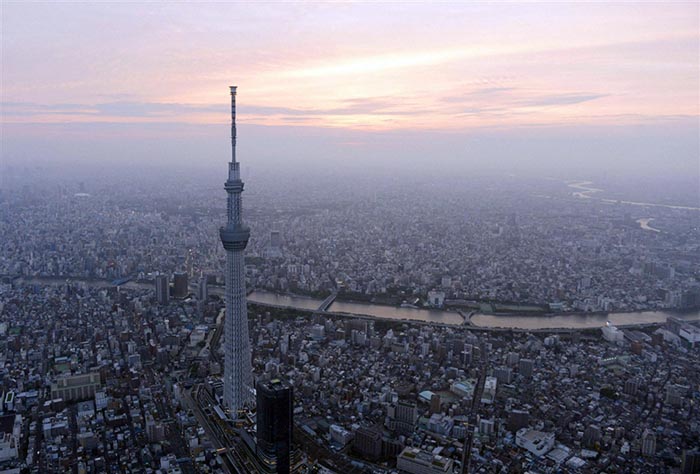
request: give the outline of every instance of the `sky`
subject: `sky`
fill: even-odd
[[[242,158],[263,163],[289,162],[314,164],[343,163],[432,166],[437,163],[468,167],[594,169],[609,168],[612,172],[665,170],[671,173],[698,175],[698,118],[700,114],[700,2],[664,3],[530,2],[466,3],[263,2],[193,3],[148,2],[36,3],[2,1],[2,160],[7,163],[82,161],[124,163],[141,160],[216,163],[226,159],[229,112],[228,85],[237,85]]]

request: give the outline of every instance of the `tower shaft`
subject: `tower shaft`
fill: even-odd
[[[220,228],[220,238],[226,253],[225,292],[226,315],[225,328],[224,404],[233,412],[253,403],[251,355],[248,331],[244,253],[249,238],[250,230],[242,223],[242,203],[241,196],[244,186],[240,176],[240,165],[236,159],[236,87],[231,85],[231,133],[232,157],[229,166],[228,178],[224,186],[227,193],[227,224]]]

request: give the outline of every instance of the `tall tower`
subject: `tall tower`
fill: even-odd
[[[231,126],[232,158],[229,164],[228,177],[224,187],[227,193],[227,224],[220,228],[220,237],[226,253],[225,298],[226,309],[225,336],[224,403],[234,413],[245,406],[251,406],[254,401],[252,393],[252,379],[251,356],[248,328],[244,262],[244,250],[247,245],[250,233],[249,228],[242,223],[241,196],[244,184],[240,178],[240,165],[236,159],[236,86],[230,86],[232,119]]]

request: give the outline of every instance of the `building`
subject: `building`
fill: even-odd
[[[22,417],[19,415],[12,414],[10,415],[0,416],[0,463],[13,460],[18,457],[22,423]]]
[[[427,421],[425,428],[429,431],[436,434],[443,436],[448,436],[451,432],[454,425],[454,421],[451,417],[441,414],[437,413],[432,415]]]
[[[226,317],[225,322],[225,334],[224,403],[234,413],[245,406],[252,403],[252,377],[251,354],[248,332],[248,324],[246,298],[244,252],[249,239],[250,229],[242,223],[242,205],[241,196],[244,184],[240,177],[240,164],[236,159],[236,86],[230,86],[232,115],[231,128],[232,156],[228,172],[228,177],[224,187],[227,193],[227,224],[220,228],[220,238],[226,253],[225,292]]]
[[[336,443],[343,447],[352,441],[353,437],[353,433],[339,425],[333,424],[329,426],[329,431],[330,437],[332,442]]]
[[[437,394],[433,394],[431,398],[430,405],[430,410],[431,414],[436,414],[441,412],[441,399],[439,395]]]
[[[602,431],[600,427],[596,425],[590,425],[586,427],[584,432],[582,441],[584,446],[591,448],[595,447],[595,444],[601,440],[602,436]]]
[[[418,417],[418,413],[416,405],[405,401],[399,401],[396,406],[394,415],[395,421],[395,430],[400,434],[409,434],[413,432],[415,427],[416,421]]]
[[[169,286],[169,280],[167,275],[157,275],[155,278],[155,284],[156,298],[158,303],[162,305],[167,305],[169,301],[169,295],[170,291]]]
[[[369,460],[374,461],[380,458],[382,451],[382,433],[377,429],[365,427],[360,427],[355,432],[353,447],[354,451],[361,456]]]
[[[630,379],[626,380],[623,388],[623,393],[627,395],[634,396],[638,393],[640,386],[640,381],[637,379]]]
[[[453,460],[448,458],[415,448],[411,447],[406,447],[397,458],[397,468],[401,471],[412,474],[441,474],[454,473]]]
[[[471,400],[473,396],[475,387],[473,380],[459,380],[452,383],[450,387],[450,391],[455,394],[462,398],[466,398]]]
[[[656,437],[654,433],[649,429],[645,429],[642,434],[641,441],[641,449],[642,455],[648,457],[656,455]]]
[[[176,298],[184,298],[188,295],[189,291],[188,286],[188,275],[183,272],[178,272],[173,275],[173,296]]]
[[[269,381],[258,382],[257,387],[257,430],[256,434],[257,444],[257,454],[263,464],[268,467],[270,472],[288,474],[290,470],[290,464],[293,422],[293,391],[289,384],[278,379],[273,379]]]
[[[612,325],[608,322],[605,326],[601,328],[603,338],[609,342],[617,344],[622,344],[624,340],[624,333],[616,327]]]
[[[684,321],[682,321],[678,330],[678,336],[682,339],[684,339],[689,347],[693,348],[696,344],[700,343],[700,328],[693,325]]]
[[[436,308],[442,308],[444,304],[445,296],[445,292],[433,290],[428,292],[428,302],[429,306]]]
[[[198,289],[197,299],[201,301],[207,301],[209,293],[208,292],[208,279],[206,275],[202,275],[199,280]]]
[[[496,395],[497,385],[497,378],[489,376],[485,380],[481,400],[481,404],[493,404]]]
[[[529,378],[532,376],[534,368],[534,361],[530,359],[520,359],[518,365],[518,369],[521,375],[527,378]]]
[[[547,433],[532,429],[526,428],[522,428],[516,432],[516,445],[527,450],[535,456],[540,457],[544,455],[552,449],[555,441],[555,437],[554,433]]]
[[[489,436],[494,433],[495,429],[495,421],[492,419],[479,419],[479,433],[485,435]]]
[[[508,414],[507,427],[508,431],[516,432],[522,428],[529,426],[530,415],[529,411],[523,410],[513,410]]]
[[[90,399],[94,397],[96,391],[101,385],[100,374],[96,372],[91,373],[76,375],[60,376],[51,387],[51,398],[56,399],[60,398],[67,402]]]
[[[282,244],[280,231],[276,230],[272,230],[270,234],[270,247],[277,249],[281,248]]]
[[[508,384],[512,382],[512,369],[508,367],[499,367],[494,370],[494,374],[499,384]]]
[[[146,433],[148,441],[152,443],[157,443],[162,441],[166,439],[166,432],[165,425],[159,421],[155,421],[152,415],[148,414],[146,417]]]
[[[682,454],[681,474],[696,474],[700,473],[700,450],[684,450]]]

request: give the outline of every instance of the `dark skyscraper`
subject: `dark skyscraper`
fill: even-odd
[[[189,291],[188,288],[188,277],[186,273],[174,273],[173,296],[177,298],[183,298],[187,296]]]
[[[279,231],[277,230],[272,230],[270,236],[270,246],[273,248],[277,249],[281,248],[282,243],[281,242],[281,235]]]
[[[169,298],[169,280],[167,275],[156,275],[155,280],[156,298],[158,303],[162,305],[168,304]]]
[[[265,464],[270,467],[271,472],[282,473],[290,473],[290,458],[292,438],[293,416],[293,392],[291,387],[286,383],[278,379],[274,379],[270,381],[259,382],[257,386],[257,443],[258,455]]]

